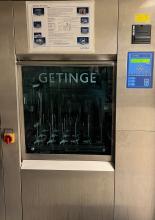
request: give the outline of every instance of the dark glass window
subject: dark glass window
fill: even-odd
[[[22,69],[23,97],[24,107],[25,133],[26,153],[33,153],[64,154],[93,154],[97,155],[104,154],[111,154],[111,150],[113,143],[113,108],[114,104],[113,95],[114,94],[113,87],[113,66],[91,65],[76,65],[72,66],[61,65],[59,66],[23,66]]]

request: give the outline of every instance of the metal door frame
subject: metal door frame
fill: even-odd
[[[19,106],[19,112],[20,130],[21,150],[21,154],[22,160],[84,160],[101,161],[105,161],[112,162],[114,158],[115,147],[113,142],[113,146],[111,155],[86,155],[66,154],[36,154],[26,153],[25,150],[25,139],[24,118],[23,101],[22,80],[22,76],[21,67],[24,66],[49,66],[56,65],[54,66],[64,65],[68,66],[69,65],[77,65],[81,66],[90,65],[111,66],[113,67],[113,101],[114,99],[113,107],[115,110],[113,114],[113,129],[112,127],[113,133],[113,140],[115,140],[115,121],[116,109],[115,109],[116,103],[116,63],[113,61],[98,60],[86,61],[75,60],[71,61],[62,61],[60,58],[60,61],[18,61],[17,64],[18,64],[17,71],[17,84],[18,97],[17,95]]]

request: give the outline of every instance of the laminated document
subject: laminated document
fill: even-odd
[[[29,39],[29,48],[30,52],[36,52],[59,53],[93,53],[95,49],[94,34],[94,0],[88,1],[68,1],[36,2],[32,1],[26,3],[27,11],[27,23]]]

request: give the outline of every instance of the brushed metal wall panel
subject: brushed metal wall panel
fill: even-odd
[[[95,0],[95,38],[96,44],[95,46],[96,50],[96,54],[117,54],[117,36],[118,16],[118,0]]]
[[[2,143],[3,159],[4,176],[5,196],[6,220],[21,220],[22,216],[21,211],[20,183],[20,156],[18,144],[18,130],[17,109],[16,80],[15,73],[16,75],[15,68],[14,40],[13,17],[13,9],[11,1],[0,1],[0,13],[1,17],[0,22],[0,28],[1,32],[0,37],[0,96],[1,128],[13,128],[16,135],[16,143],[9,145]]]
[[[22,189],[23,211],[23,220],[79,220],[113,220],[114,190],[114,172],[102,172],[68,171],[40,171],[22,170]]]
[[[118,0],[95,0],[95,54],[116,54],[117,52],[117,35],[118,13]],[[17,54],[25,54],[29,53],[30,54],[28,50],[28,41],[27,37],[28,35],[27,31],[26,18],[26,6],[25,1],[14,1],[15,19],[15,34],[16,50]]]
[[[26,14],[26,1],[15,1],[13,2],[14,14],[15,32],[15,41],[16,53],[27,53],[28,51],[28,36],[27,31]]]
[[[155,6],[154,1],[150,0],[144,0],[140,1],[134,0],[129,1],[127,0],[120,0],[119,9],[119,20],[118,43],[118,57],[117,80],[117,121],[116,125],[118,130],[138,130],[155,131],[155,122],[154,124],[155,116],[155,101],[154,97],[155,93],[155,78],[154,76],[153,89],[127,89],[126,86],[127,64],[127,53],[130,51],[154,51],[155,45],[155,15],[154,10],[155,12]],[[152,26],[152,33],[151,44],[131,44],[131,33],[132,25],[136,23],[135,20],[135,14],[145,14],[150,16],[150,22],[149,22]]]
[[[155,24],[154,19],[155,21],[155,15],[154,10],[155,12],[155,7],[154,0],[140,0],[142,1],[134,0],[120,0],[119,3],[119,20],[118,39],[118,59],[123,61],[126,57],[128,51],[154,51],[155,45]],[[152,36],[151,40],[151,44],[131,44],[131,34],[132,26],[133,24],[137,24],[135,20],[135,15],[137,15],[138,14],[145,14],[150,16],[150,22],[138,23],[139,24],[151,24],[152,26],[151,36]]]
[[[155,132],[133,131],[117,131],[116,140],[116,146],[118,146],[116,156],[116,168],[115,187],[116,191],[115,196],[115,220],[155,220]]]
[[[117,74],[117,106],[116,125],[116,129],[119,130],[138,130],[151,131],[155,131],[155,77],[153,77],[154,83],[154,87],[151,89],[130,89],[126,88],[126,79],[127,65],[127,61],[125,60],[120,60],[118,61]],[[126,54],[126,58],[127,60],[127,56]]]
[[[117,75],[117,89],[116,120],[116,143],[115,174],[115,220],[155,220],[155,122],[155,88],[149,89],[127,89],[126,86],[127,60],[127,55],[128,51],[154,51],[155,45],[155,13],[154,15],[155,5],[153,0],[144,0],[140,1],[136,0],[119,0],[119,19],[118,42],[118,52]],[[151,44],[145,45],[147,44],[133,45],[131,43],[131,34],[132,24],[135,24],[135,15],[140,13],[150,15],[152,28],[152,37]],[[155,80],[153,85],[155,87]]]

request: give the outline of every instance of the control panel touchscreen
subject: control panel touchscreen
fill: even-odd
[[[127,78],[127,88],[152,88],[153,86],[153,71],[154,57],[154,53],[152,52],[129,52],[128,55],[128,59]]]

